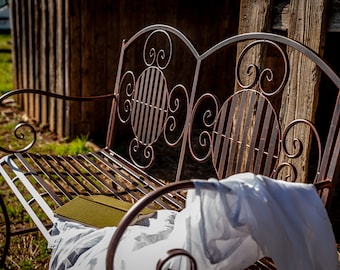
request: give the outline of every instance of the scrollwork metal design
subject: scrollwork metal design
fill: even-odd
[[[24,133],[21,131],[25,129],[25,128],[29,130],[28,131],[32,136],[25,145],[24,147],[17,149],[8,149],[1,147],[0,146],[0,151],[2,151],[6,153],[22,153],[27,151],[32,148],[36,141],[36,131],[33,126],[25,122],[20,122],[22,123],[17,124],[14,129],[14,136],[16,139],[24,141],[27,137],[26,138],[25,133],[27,133],[27,131]]]
[[[182,117],[185,116],[189,105],[189,100],[188,93],[184,85],[178,84],[170,91],[168,104],[169,112],[172,113],[168,117],[165,124],[164,133],[164,138],[166,142],[169,146],[176,146],[183,137],[184,129],[185,119],[178,119],[177,113]],[[178,130],[178,135],[174,139],[170,139],[168,135],[176,133],[174,132]],[[183,120],[183,126],[179,125],[180,120]]]
[[[218,111],[219,103],[216,97],[210,93],[206,93],[201,96],[197,101],[194,106],[193,111],[190,128],[189,129],[189,146],[190,152],[192,156],[196,161],[200,162],[204,162],[211,154],[212,149],[210,148],[212,139],[211,136],[211,131],[207,131],[213,127]],[[193,122],[200,122],[199,134],[194,134],[193,127]],[[199,150],[201,151],[201,155],[194,149],[194,145],[193,141],[194,137],[198,138],[197,143],[198,141]],[[194,121],[194,118],[199,115],[200,117],[200,121]],[[203,109],[203,112],[198,113],[199,109]],[[210,104],[206,101],[210,100]]]
[[[302,153],[303,149],[303,145],[300,139],[296,138],[293,138],[294,149],[297,149],[295,153],[293,153],[289,154],[289,151],[287,145],[287,141],[288,135],[291,130],[291,129],[299,124],[304,124],[308,126],[310,128],[314,135],[317,142],[318,148],[318,156],[319,156],[318,160],[318,164],[320,164],[321,152],[321,141],[317,131],[313,123],[305,119],[298,119],[291,121],[285,129],[282,136],[282,144],[283,150],[286,156],[290,158],[295,158],[299,157]]]
[[[162,70],[166,68],[169,64],[171,60],[172,56],[173,47],[172,42],[170,35],[166,31],[162,30],[156,30],[151,33],[147,38],[144,45],[143,54],[143,58],[146,65],[150,67],[150,66],[154,65],[158,67],[158,68]],[[158,49],[152,46],[149,50],[148,47],[152,37],[156,35],[156,33],[159,37],[159,34],[164,34],[168,43],[169,47],[167,51],[165,48]],[[161,63],[164,62],[163,64]]]
[[[147,169],[151,167],[154,162],[155,159],[154,152],[152,145],[145,145],[141,144],[137,137],[131,140],[129,147],[129,155],[136,166],[137,166],[142,169]]]
[[[128,71],[124,73],[120,82],[119,91],[119,97],[117,101],[117,113],[119,118],[122,123],[127,123],[129,120],[131,115],[132,105],[131,100],[135,86],[135,77],[133,72],[132,71]]]
[[[293,128],[300,124],[303,124],[308,126],[312,132],[316,141],[318,153],[317,170],[318,173],[320,167],[321,161],[322,152],[321,141],[318,132],[313,123],[308,120],[304,119],[295,119],[288,124],[284,131],[282,135],[282,149],[284,156],[290,159],[295,159],[299,158],[302,154],[304,149],[304,146],[301,139],[295,137],[291,138],[289,136]],[[292,172],[291,181],[295,181],[297,177],[297,169],[292,163],[288,162],[282,162],[277,168],[274,176],[277,176],[280,171],[285,167],[289,168]],[[288,148],[288,143],[292,144],[293,153]],[[285,179],[287,180],[289,176],[286,176]],[[315,178],[318,176],[316,174]]]
[[[285,181],[295,182],[297,178],[297,171],[295,166],[289,162],[281,162],[277,167],[272,176],[274,179],[278,178],[279,173],[284,169],[282,168],[287,168],[291,174],[288,174],[280,178]]]
[[[271,41],[267,40],[256,40],[247,45],[242,51],[240,55],[236,64],[235,71],[236,80],[239,86],[240,86],[244,89],[254,88],[255,85],[258,84],[259,89],[264,95],[268,96],[272,96],[277,94],[282,91],[286,84],[288,80],[289,70],[289,66],[288,57],[285,51],[277,44]],[[265,90],[263,85],[263,81],[272,82],[274,79],[274,73],[272,69],[267,67],[267,68],[262,69],[256,64],[252,63],[248,65],[246,70],[246,74],[249,78],[253,77],[249,84],[243,83],[241,77],[240,73],[241,69],[241,64],[245,57],[248,51],[253,48],[259,44],[268,44],[275,48],[279,52],[282,57],[284,63],[283,67],[284,73],[280,85],[275,89],[269,92]]]

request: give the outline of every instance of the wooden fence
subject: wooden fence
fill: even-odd
[[[199,44],[198,52],[201,52],[224,38],[237,33],[256,31],[272,31],[287,35],[307,44],[320,53],[328,46],[325,42],[327,35],[339,31],[340,1],[308,0],[275,1],[271,0],[248,0],[234,1],[219,0],[211,2],[190,0],[163,1],[141,0],[115,1],[109,0],[10,0],[12,24],[14,83],[15,88],[36,88],[59,94],[88,96],[112,92],[118,59],[121,40],[129,37],[135,32],[145,26],[154,23],[164,23],[176,26],[192,39],[194,44]],[[91,137],[104,140],[106,123],[98,119],[105,119],[109,111],[108,104],[93,105],[70,103],[39,97],[32,95],[18,99],[27,114],[43,124],[48,124],[51,130],[62,136],[72,137],[78,134],[89,132]],[[311,92],[299,97],[287,96],[287,108],[282,114],[282,118],[287,117],[285,121],[289,121],[292,112],[289,112],[290,102],[304,103],[306,97],[311,98],[311,106],[306,113],[310,119],[314,117],[318,101],[315,97],[318,86],[318,81],[310,88]],[[336,38],[332,37],[332,43],[329,47],[333,52],[328,53],[331,59],[336,50],[333,43],[339,44],[338,32]]]

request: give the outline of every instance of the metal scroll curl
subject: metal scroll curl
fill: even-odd
[[[146,169],[150,168],[153,164],[155,160],[154,150],[152,146],[153,145],[145,145],[140,143],[138,139],[139,138],[135,138],[131,140],[129,147],[129,155],[136,166],[140,168],[141,169]]]
[[[145,42],[143,50],[143,57],[144,61],[147,66],[156,66],[160,69],[162,70],[166,68],[169,64],[171,60],[172,56],[173,48],[172,41],[170,36],[166,31],[162,30],[155,30],[148,36]],[[155,44],[159,44],[161,41],[161,36],[165,36],[165,43],[164,45],[163,43],[161,48],[157,48],[151,45],[152,42],[155,42]]]
[[[192,118],[190,122],[191,124],[189,130],[189,146],[190,152],[192,156],[196,161],[200,162],[204,162],[211,154],[212,149],[210,148],[212,142],[211,131],[215,122],[219,107],[219,103],[216,97],[210,93],[206,93],[201,96],[197,101],[194,106],[193,111]]]
[[[295,182],[297,178],[297,172],[296,168],[292,163],[288,162],[283,162],[279,164],[272,177],[275,179],[278,178],[279,173],[283,171],[284,168],[288,169],[288,173],[282,177],[281,176],[282,180],[288,181]]]
[[[87,102],[96,100],[109,99],[115,99],[114,94],[108,94],[104,95],[83,97],[71,96],[62,95],[38,89],[28,89],[16,89],[8,92],[4,94],[0,97],[0,104],[9,97],[14,96],[20,94],[36,94],[49,97],[49,98],[53,98],[60,99],[66,101],[76,101]],[[20,153],[28,151],[34,145],[36,141],[37,133],[33,126],[25,122],[20,122],[14,129],[14,137],[22,142],[23,147],[16,149],[7,149],[3,147],[0,147],[0,151],[7,153]]]
[[[247,45],[241,52],[236,65],[235,70],[235,74],[238,85],[245,89],[249,89],[254,88],[257,84],[259,89],[265,96],[272,96],[277,94],[283,90],[288,80],[289,72],[289,66],[288,57],[286,53],[279,45],[274,42],[267,40],[256,40]],[[269,91],[265,86],[265,82],[274,82],[275,74],[272,68],[267,67],[265,68],[261,68],[258,63],[249,63],[246,69],[245,75],[241,76],[241,69],[242,63],[246,57],[245,57],[250,50],[255,48],[256,45],[261,45],[263,44],[267,44],[274,48],[277,52],[278,51],[283,61],[283,67],[282,65],[283,74],[280,80],[280,84]],[[249,83],[243,82],[245,81],[241,77],[249,79]]]
[[[162,270],[165,265],[166,267],[166,263],[175,257],[182,256],[187,257],[189,261],[190,268],[188,269],[193,270],[197,270],[197,263],[193,256],[190,253],[183,249],[172,249],[167,252],[167,256],[168,255],[166,258],[162,259],[159,260],[156,267],[157,270]]]
[[[36,131],[33,126],[27,123],[23,122],[17,124],[14,129],[14,137],[20,141],[21,141],[24,146],[18,149],[8,149],[1,147],[0,146],[0,151],[2,151],[6,153],[22,153],[28,151],[35,144],[36,140]]]
[[[317,148],[317,162],[316,167],[317,167],[316,171],[318,172],[320,167],[321,161],[322,152],[321,141],[318,133],[313,123],[308,120],[304,119],[297,119],[292,121],[291,121],[285,129],[282,135],[282,152],[286,158],[291,159],[298,159],[302,154],[305,148],[304,144],[300,138],[295,137],[295,135],[291,136],[289,135],[293,133],[293,129],[302,124],[306,125],[310,128],[312,135],[316,142]],[[286,161],[279,164],[276,170],[274,177],[276,177],[281,172],[283,168],[288,168],[292,175],[287,175],[282,177],[286,180],[290,179],[293,183],[297,178],[298,171],[296,167],[290,162]],[[317,176],[315,174],[315,179]]]
[[[119,97],[117,101],[117,110],[118,116],[121,122],[126,124],[129,120],[131,116],[132,104],[132,98],[135,87],[135,77],[133,72],[132,71],[128,71],[124,73],[120,82],[119,89]]]
[[[179,84],[174,86],[169,95],[168,106],[170,113],[166,121],[165,126],[163,133],[166,143],[171,146],[176,146],[183,137],[184,132],[185,118],[186,113],[189,105],[189,101],[188,92],[184,85]]]

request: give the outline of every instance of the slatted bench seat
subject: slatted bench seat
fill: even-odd
[[[112,103],[105,147],[100,150],[74,156],[64,156],[33,154],[28,151],[35,140],[35,132],[29,128],[33,135],[25,148],[17,150],[1,149],[11,153],[0,160],[0,173],[44,237],[50,240],[50,227],[56,219],[53,210],[80,195],[103,194],[134,203],[153,191],[170,183],[186,179],[215,177],[221,179],[236,173],[247,171],[289,181],[316,183],[325,206],[329,207],[336,180],[339,176],[340,127],[340,78],[318,55],[304,45],[282,36],[266,33],[249,33],[228,38],[200,54],[187,37],[175,28],[165,25],[151,25],[141,30],[129,39],[123,41],[121,49],[113,94],[95,97],[73,97],[61,96],[41,90],[28,89],[14,90],[1,97],[0,102],[13,95],[33,93],[72,102],[106,99]],[[328,86],[318,94],[329,97],[330,103],[316,111],[327,108],[326,119],[319,119],[317,115],[306,116],[302,110],[289,103],[295,113],[291,115],[284,109],[290,96],[303,96],[306,89],[296,81],[302,71],[316,83],[322,78],[320,88]],[[180,193],[169,192],[156,200],[157,207],[181,210],[185,204],[185,196]],[[5,230],[0,233],[7,236],[1,263],[5,262],[11,234],[10,220],[6,211],[6,202],[0,201],[6,223]],[[302,60],[297,69],[289,62],[292,52],[301,54]],[[257,262],[257,268],[271,269],[267,262]],[[18,126],[17,134],[28,125]],[[33,230],[28,228],[23,233]]]

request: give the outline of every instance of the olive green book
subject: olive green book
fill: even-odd
[[[96,195],[86,196],[80,195],[55,210],[54,211],[56,217],[66,220],[80,223],[89,226],[100,228],[111,226],[117,226],[120,221],[133,204],[128,202],[123,201],[110,196],[102,195]],[[141,216],[148,217],[156,211],[154,210],[146,208],[141,211],[139,216],[138,221],[142,219]]]

